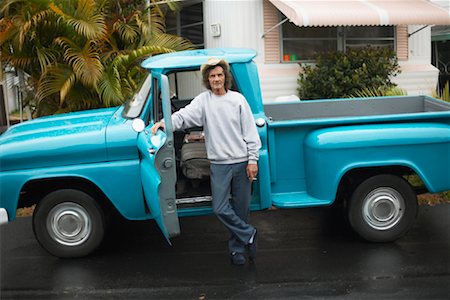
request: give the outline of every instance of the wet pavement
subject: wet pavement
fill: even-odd
[[[22,218],[0,228],[1,256],[0,299],[351,299],[450,299],[450,204],[442,204],[434,207],[422,206],[414,226],[407,235],[394,243],[382,244],[366,243],[354,235],[335,209],[323,208],[265,211],[252,213],[252,222],[259,230],[259,250],[256,262],[240,267],[231,265],[226,252],[227,233],[214,216],[182,218],[181,223],[182,235],[173,240],[174,247],[168,246],[152,221],[144,222],[119,221],[114,224],[102,248],[93,255],[80,259],[59,259],[51,256],[41,249],[34,238],[31,226],[31,218]]]

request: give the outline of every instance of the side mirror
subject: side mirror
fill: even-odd
[[[138,133],[144,131],[145,127],[145,124],[143,120],[139,118],[135,118],[137,119],[133,119],[132,124],[132,129]]]

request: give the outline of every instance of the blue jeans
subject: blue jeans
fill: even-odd
[[[252,225],[248,224],[249,208],[251,200],[251,186],[252,182],[248,179],[246,172],[247,162],[232,164],[211,164],[211,180],[212,202],[213,211],[221,222],[224,224],[231,234],[228,244],[230,253],[236,252],[241,253],[245,253],[245,247],[254,233],[255,229]]]

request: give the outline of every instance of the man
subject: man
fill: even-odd
[[[231,76],[228,63],[224,59],[211,58],[201,68],[203,82],[208,90],[195,97],[190,104],[172,115],[173,130],[180,130],[188,128],[204,126],[205,140],[208,158],[211,163],[211,180],[212,206],[215,214],[231,233],[228,245],[232,263],[236,265],[243,265],[246,261],[245,253],[247,249],[251,261],[256,257],[257,243],[257,231],[252,225],[248,224],[249,207],[251,199],[251,185],[257,174],[258,170],[257,162],[259,156],[258,152],[261,144],[250,107],[242,94],[230,90],[231,84]],[[159,128],[164,128],[164,122],[160,121],[154,124],[151,130],[154,135]]]

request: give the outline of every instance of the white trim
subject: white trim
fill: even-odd
[[[6,117],[6,123],[7,121],[6,127],[8,128],[11,126],[10,121],[10,116],[9,118],[10,111],[8,97],[7,91],[8,93],[7,86],[6,75],[4,72],[4,81],[3,81],[1,86],[0,86],[3,90],[3,98],[5,111]]]
[[[0,208],[0,225],[8,223],[8,214],[5,208]]]

